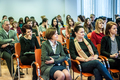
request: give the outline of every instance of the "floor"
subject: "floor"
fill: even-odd
[[[2,73],[1,71],[2,75],[0,78],[0,80],[12,80],[12,79],[8,71],[8,69],[6,65],[1,65]],[[21,80],[32,80],[32,72],[31,68],[29,69],[28,70],[28,74],[26,74],[26,73],[26,69],[23,69],[23,71],[25,74],[23,77],[25,77],[20,79]],[[87,80],[87,77],[83,77],[85,76],[81,77],[84,79],[82,80]],[[75,73],[75,77],[79,74]],[[80,76],[79,78],[76,80],[80,80]],[[119,79],[115,79],[113,80],[117,80]],[[15,66],[16,68],[16,65]],[[93,80],[94,80],[94,79],[93,78]],[[105,79],[104,78],[104,80],[105,80]]]

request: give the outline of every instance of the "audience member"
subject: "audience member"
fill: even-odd
[[[23,17],[19,18],[18,25],[20,28],[21,29],[23,25],[23,18],[21,18]]]
[[[68,20],[70,20],[68,19],[72,17],[69,15],[67,15],[66,18],[66,25],[68,25],[68,21],[69,22]]]
[[[74,29],[75,34],[75,38],[74,40],[70,40],[70,44],[69,49],[70,47],[69,51],[70,49],[70,54],[72,59],[80,61],[81,65],[80,63],[82,70],[82,72],[93,73],[95,77],[95,80],[103,80],[103,76],[106,80],[113,80],[113,79],[106,68],[100,61],[98,58],[98,52],[94,45],[93,44],[89,39],[85,39],[84,36],[84,28],[81,26],[76,26]],[[76,66],[76,67],[79,71],[79,66],[77,65]]]
[[[90,15],[91,22],[95,30],[95,15],[93,14]]]
[[[92,32],[91,36],[91,40],[95,47],[97,48],[97,44],[100,44],[101,42],[102,37],[106,36],[105,35],[104,32],[105,34],[104,27],[104,21],[101,19],[97,19],[96,23],[95,24],[95,31]]]
[[[12,26],[14,19],[13,17],[9,17],[8,19],[10,23],[10,28],[14,27]]]
[[[61,16],[59,14],[57,17],[58,23],[58,25],[60,28],[64,27],[64,22],[62,20]]]
[[[84,23],[84,19],[82,15],[79,15],[77,19],[78,21],[79,22],[80,22],[83,27]]]
[[[62,67],[62,63],[65,59],[66,61],[66,56],[63,50],[63,48],[60,42],[57,41],[58,38],[57,29],[53,27],[49,28],[46,30],[46,35],[47,41],[43,42],[42,46],[42,50],[41,61],[42,59],[41,68],[41,73],[43,76],[44,80],[50,80],[48,79],[57,80],[72,80],[69,72],[63,65]]]
[[[32,27],[29,25],[25,24],[22,28],[23,35],[24,33],[25,35],[24,36],[20,38],[21,49],[20,58],[22,64],[25,65],[31,65],[32,62],[35,61],[35,52],[34,54],[35,48],[38,49],[40,48],[39,44],[37,40],[36,36],[32,35]],[[36,70],[36,66],[34,64],[33,67],[33,76],[32,80],[37,80]]]

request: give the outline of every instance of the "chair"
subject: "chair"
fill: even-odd
[[[64,26],[63,28],[60,28],[60,33],[62,36],[62,40],[64,43],[66,39],[62,32],[62,30],[65,30]]]
[[[39,80],[43,80],[43,79],[40,75],[41,71],[40,73],[41,60],[41,49],[36,49],[35,52],[35,63],[34,61],[31,65],[31,69],[32,67],[32,65],[35,64],[36,66],[36,73],[39,79]]]
[[[0,76],[2,76],[2,72],[1,74],[2,71],[1,70],[1,61],[5,59],[1,58],[0,59]]]
[[[62,35],[58,35],[58,40],[56,41],[59,41],[63,46],[65,44],[62,39]]]
[[[87,34],[88,39],[91,39],[91,36],[92,32],[91,32]]]
[[[108,57],[102,56],[106,61],[108,66],[108,71],[114,73],[119,73],[120,71],[117,69],[110,69],[110,65],[108,59],[106,58]],[[101,51],[101,44],[97,44],[97,48],[99,55],[101,54],[100,49]]]
[[[41,49],[36,49],[35,52],[35,62],[32,63],[31,66],[34,64],[36,65],[36,71],[37,75],[39,78],[40,79],[41,79],[40,72],[41,60]],[[67,61],[65,59],[64,63],[65,61],[66,67],[69,71],[69,65]]]
[[[14,56],[17,62],[17,65],[18,65],[18,78],[20,80],[20,71],[19,68],[24,69],[24,68],[31,68],[31,65],[24,65],[21,62],[19,57],[20,57],[21,47],[20,43],[15,43],[15,53],[13,54],[11,59],[13,59]],[[26,71],[28,75],[28,69],[26,69]],[[14,69],[12,68],[13,66],[11,65],[12,67],[11,68]],[[13,78],[14,76],[11,77]],[[11,62],[13,64],[13,62]],[[10,60],[13,61],[13,60]],[[13,71],[13,70],[12,70]],[[12,72],[13,73],[13,72]]]

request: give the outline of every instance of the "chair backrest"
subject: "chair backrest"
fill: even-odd
[[[101,54],[100,49],[101,51],[101,44],[97,44],[97,48],[99,55]]]
[[[35,60],[39,65],[40,67],[41,65],[41,49],[36,49],[35,52]]]
[[[66,42],[66,46],[68,50],[69,48],[70,39],[67,39]]]
[[[19,41],[19,36],[17,32],[17,37]]]
[[[62,36],[62,30],[65,30],[64,26],[63,28],[60,28],[60,33]]]
[[[20,43],[15,43],[15,55],[16,53],[19,57],[20,56],[21,48],[21,47]]]
[[[88,39],[91,39],[91,35],[92,33],[91,32],[87,34]]]
[[[45,36],[46,31],[43,31],[42,34],[43,39]]]
[[[58,41],[62,44],[63,43],[62,40],[62,35],[58,35],[58,40],[56,41]]]
[[[39,46],[41,46],[40,39],[40,37],[38,36],[36,36],[37,40],[39,44]]]

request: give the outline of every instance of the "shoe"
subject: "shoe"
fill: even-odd
[[[112,74],[114,78],[118,78],[118,77],[117,73],[114,73]]]
[[[24,73],[20,71],[20,75],[26,75]],[[16,74],[18,77],[18,69],[16,69]]]

